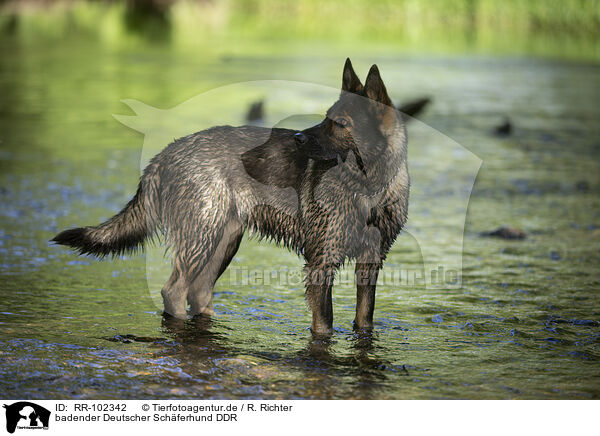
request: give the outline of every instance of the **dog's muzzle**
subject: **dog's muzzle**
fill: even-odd
[[[319,132],[315,129],[321,125],[319,125],[294,134],[294,138],[296,145],[300,151],[310,158],[317,160],[327,160],[336,159],[338,153],[334,150],[330,148],[330,141],[319,141],[318,136]]]

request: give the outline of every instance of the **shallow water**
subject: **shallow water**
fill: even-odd
[[[106,50],[92,43],[74,39],[45,47],[1,41],[0,74],[0,265],[0,396],[18,398],[395,398],[600,398],[600,306],[598,269],[600,237],[599,115],[600,66],[591,64],[527,59],[470,57],[358,56],[352,58],[361,75],[376,61],[395,101],[430,94],[435,102],[422,118],[430,130],[415,122],[411,128],[410,168],[414,178],[408,233],[399,237],[388,258],[388,268],[421,269],[423,257],[416,240],[423,229],[438,229],[435,248],[443,259],[450,243],[444,230],[462,216],[449,185],[477,174],[462,166],[462,156],[442,152],[435,139],[447,135],[483,161],[467,208],[461,288],[425,289],[416,283],[379,285],[374,335],[358,337],[351,331],[355,291],[350,283],[339,283],[334,290],[335,333],[330,342],[313,341],[309,331],[310,315],[304,302],[302,285],[241,284],[226,273],[215,291],[215,317],[211,320],[183,321],[164,319],[147,286],[144,254],[137,254],[106,262],[77,256],[47,242],[58,231],[69,226],[94,224],[118,211],[136,189],[143,137],[115,121],[110,114],[130,114],[119,100],[131,97],[167,109],[216,86],[251,80],[278,79],[312,81],[336,87],[344,57],[234,57],[205,59],[156,48]],[[231,267],[300,272],[303,263],[295,256],[268,243],[245,240]],[[529,235],[523,242],[479,237],[479,232],[493,230],[502,224],[523,228]],[[507,113],[515,123],[514,135],[499,139],[489,132]],[[248,101],[239,102],[232,96],[230,117],[242,117]],[[269,121],[276,122],[285,108],[267,105]],[[436,171],[442,165],[449,169],[442,178]]]

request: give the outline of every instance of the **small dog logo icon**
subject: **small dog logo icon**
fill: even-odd
[[[6,409],[6,428],[9,433],[14,433],[17,427],[21,429],[47,429],[49,424],[50,415],[50,411],[34,403],[24,401],[2,406]]]

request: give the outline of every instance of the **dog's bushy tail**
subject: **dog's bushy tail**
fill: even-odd
[[[53,242],[74,248],[81,254],[90,254],[102,257],[112,254],[117,255],[133,251],[141,246],[144,241],[155,234],[158,225],[156,187],[142,179],[135,195],[119,213],[100,225],[93,227],[82,227],[65,230],[52,239]]]

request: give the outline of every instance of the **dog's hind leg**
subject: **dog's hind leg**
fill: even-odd
[[[181,269],[182,262],[178,259],[175,259],[173,272],[161,291],[164,307],[164,312],[178,318],[186,318],[186,299],[188,292],[188,284],[186,280],[185,275]]]
[[[200,272],[193,278],[187,295],[187,299],[190,305],[190,311],[192,315],[199,315],[201,314],[212,315],[214,312],[212,308],[212,295],[215,282],[223,273],[231,261],[238,249],[243,236],[244,230],[239,224],[232,222],[227,225],[219,242],[214,252]]]
[[[221,276],[226,269],[237,252],[241,243],[244,233],[244,227],[238,226],[234,231],[230,232],[229,242],[226,248],[224,257],[218,272],[217,279]]]
[[[198,289],[204,289],[203,283],[214,283],[215,270],[220,266],[220,261],[215,263],[214,256],[222,242],[223,231],[217,226],[217,230],[211,233],[206,225],[200,233],[206,237],[195,240],[183,233],[178,240],[182,242],[175,251],[174,268],[172,275],[165,285],[161,293],[163,298],[165,312],[179,318],[187,318],[187,301],[192,305],[192,314],[201,313],[211,313],[210,298],[212,291],[212,285],[208,293],[208,302],[205,297],[199,298],[202,293]],[[204,308],[199,311],[199,307]]]

